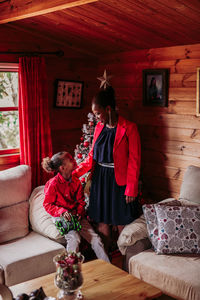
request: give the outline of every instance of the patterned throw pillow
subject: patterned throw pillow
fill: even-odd
[[[158,229],[157,218],[156,213],[155,206],[159,205],[163,206],[164,205],[172,206],[176,205],[177,206],[181,205],[180,201],[174,199],[174,200],[169,201],[165,202],[167,201],[160,202],[156,204],[146,204],[142,206],[144,215],[146,222],[148,234],[151,241],[152,245],[155,251],[157,249],[158,237]]]
[[[157,217],[158,227],[158,233],[156,254],[182,253],[200,253],[200,206],[170,206],[156,205],[155,209]]]

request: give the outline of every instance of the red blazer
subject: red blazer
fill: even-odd
[[[115,177],[117,184],[121,186],[126,185],[125,195],[136,197],[138,193],[138,182],[140,169],[141,153],[140,139],[136,124],[127,120],[120,116],[119,115],[118,121],[117,128],[113,150],[114,166]],[[88,155],[88,156],[77,168],[74,173],[79,177],[89,171],[93,170],[95,162],[93,159],[93,151],[94,145],[96,141],[104,126],[100,121],[96,126],[91,150]]]

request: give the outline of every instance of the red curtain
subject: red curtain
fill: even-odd
[[[19,116],[20,138],[20,163],[29,165],[32,169],[32,188],[45,183],[49,177],[47,173],[42,169],[41,164],[42,159],[47,156],[52,156],[52,147],[50,125],[49,117],[48,100],[47,83],[45,61],[43,57],[23,57],[19,59]]]

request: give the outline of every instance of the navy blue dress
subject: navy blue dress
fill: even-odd
[[[97,163],[113,163],[113,149],[116,132],[116,128],[109,128],[105,126],[104,127],[97,140],[94,146],[93,159],[97,162],[95,168],[92,179],[92,183],[90,193],[90,198],[88,211],[88,215],[97,223],[101,222],[106,224],[117,225],[125,225],[130,223],[138,217],[138,202],[136,201],[126,204],[125,195],[124,195],[126,186],[119,186],[116,182],[114,172],[114,168],[102,166]]]

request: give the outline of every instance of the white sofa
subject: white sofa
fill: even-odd
[[[152,249],[144,215],[142,216],[124,228],[119,237],[118,242],[119,249],[126,259],[124,267],[129,273],[146,282],[162,290],[164,294],[177,299],[194,300],[200,300],[200,254],[156,254],[154,250]],[[200,167],[189,166],[184,175],[179,198],[182,206],[187,205],[198,205],[200,209]],[[176,199],[166,199],[167,202]],[[199,218],[199,213],[196,218]],[[200,233],[200,226],[199,228],[199,235]]]
[[[44,197],[44,186],[37,187],[31,194],[31,168],[25,165],[22,165],[0,172],[0,283],[9,286],[47,274],[55,271],[55,267],[53,261],[53,257],[64,250],[64,240],[59,234],[52,222],[50,217],[45,211],[42,204]]]

